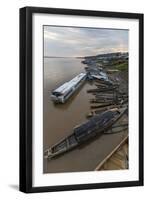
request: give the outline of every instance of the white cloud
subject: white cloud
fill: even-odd
[[[119,51],[128,51],[128,30],[108,29],[104,29],[96,28],[98,29],[90,28],[80,28],[74,27],[76,28],[66,27],[44,26],[44,55],[47,56],[77,56],[94,55],[102,53],[114,52]]]

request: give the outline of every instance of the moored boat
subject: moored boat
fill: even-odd
[[[87,121],[82,124],[81,124],[73,129],[73,133],[68,136],[57,143],[46,150],[44,152],[44,158],[52,159],[53,158],[70,150],[87,141],[95,137],[104,133],[124,114],[125,114],[127,110],[126,106],[125,108],[121,108],[119,109],[117,108],[111,109],[100,114],[98,114],[92,117]]]
[[[50,96],[53,101],[57,103],[65,103],[65,102],[79,87],[83,84],[86,79],[87,75],[86,73],[81,73],[69,81],[67,82],[66,82],[56,89],[52,91],[51,96]]]

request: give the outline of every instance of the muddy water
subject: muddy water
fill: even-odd
[[[94,87],[88,83],[85,84],[64,104],[55,105],[50,98],[51,91],[70,79],[74,77],[81,72],[84,72],[85,65],[82,64],[80,59],[64,58],[44,58],[44,81],[43,108],[43,143],[44,141],[43,148],[45,149],[49,147],[71,133],[74,127],[79,124],[86,120],[86,115],[90,109],[89,99],[92,98],[92,95],[87,93],[86,90]],[[113,135],[103,136],[87,143],[55,159],[49,161],[45,160],[43,164],[44,173],[63,172],[85,171],[89,171],[93,170],[96,166],[114,147],[122,138],[126,134],[118,135]]]

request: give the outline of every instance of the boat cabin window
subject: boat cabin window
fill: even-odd
[[[58,96],[56,97],[63,95],[59,92],[52,92],[53,95]]]

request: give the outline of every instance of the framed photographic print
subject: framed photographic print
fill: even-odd
[[[44,192],[70,190],[106,188],[137,186],[143,185],[143,14],[135,13],[126,13],[84,10],[77,10],[50,8],[26,7],[20,9],[20,191],[29,193],[34,192]]]

